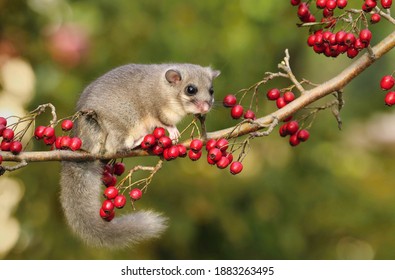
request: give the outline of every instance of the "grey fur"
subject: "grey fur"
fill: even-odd
[[[76,120],[74,134],[82,139],[83,149],[95,154],[113,154],[119,151],[129,150],[139,145],[143,137],[150,132],[157,126],[162,126],[167,128],[172,136],[176,137],[178,132],[175,126],[183,117],[189,114],[207,113],[213,103],[213,97],[210,91],[213,79],[219,75],[219,71],[215,71],[210,68],[191,64],[163,64],[149,65],[129,64],[114,69],[99,78],[87,87],[81,95],[77,105],[77,110],[88,114],[83,115]],[[97,162],[62,162],[61,181],[61,194],[60,198],[68,224],[88,245],[110,247],[114,248],[134,244],[140,241],[158,236],[166,229],[166,218],[157,213],[150,211],[140,211],[114,218],[111,222],[103,221],[99,215],[101,204],[99,197],[102,192],[101,181],[102,163]],[[185,89],[189,85],[197,86],[198,92],[193,96],[186,94]]]

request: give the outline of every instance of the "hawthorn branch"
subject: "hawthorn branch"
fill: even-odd
[[[340,93],[344,87],[376,61],[388,52],[395,47],[395,30],[375,46],[372,48],[373,56],[367,52],[340,73],[331,79],[309,90],[305,90],[302,95],[284,107],[274,112],[260,118],[252,122],[243,122],[235,126],[212,132],[207,132],[207,139],[225,137],[230,139],[253,133],[259,130],[266,129],[273,130],[277,123],[282,120],[320,99],[335,92]],[[80,151],[76,152],[61,150],[33,152],[23,152],[18,155],[14,155],[9,152],[0,152],[4,162],[5,161],[24,163],[47,161],[83,161],[106,160],[110,159],[152,155],[145,151],[140,149],[136,149],[128,152],[119,153],[112,155],[93,155],[89,153]],[[188,147],[191,140],[189,139],[182,143]],[[339,107],[344,104],[339,102]],[[266,135],[270,133],[264,133],[260,135]],[[16,168],[14,167],[3,167],[4,168]]]
[[[393,48],[395,47],[395,31],[394,31],[375,46],[372,49],[375,57],[371,57],[368,52],[366,53],[337,75],[326,82],[312,89],[305,91],[305,93],[286,106],[266,116],[259,118],[252,124],[248,123],[244,123],[240,125],[239,129],[235,130],[233,127],[209,133],[208,132],[207,138],[219,138],[225,135],[229,135],[230,138],[238,137],[256,131],[261,128],[270,126],[273,120],[273,116],[280,120],[282,120],[310,104],[334,92],[341,90],[356,77]]]

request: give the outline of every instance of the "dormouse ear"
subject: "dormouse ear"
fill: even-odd
[[[221,73],[219,70],[212,70],[212,79],[214,79],[218,77]]]
[[[180,72],[176,70],[172,69],[169,69],[165,74],[166,80],[171,84],[176,84],[182,80],[182,78]]]

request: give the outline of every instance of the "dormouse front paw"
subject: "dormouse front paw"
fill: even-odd
[[[177,128],[178,127],[172,126],[167,126],[165,127],[169,133],[169,136],[171,140],[178,140],[179,136],[180,138],[180,133]]]

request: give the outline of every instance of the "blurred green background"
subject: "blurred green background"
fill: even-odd
[[[293,148],[275,132],[270,136],[252,141],[251,151],[245,160],[243,172],[236,176],[208,165],[204,159],[197,162],[181,159],[167,163],[155,177],[143,199],[135,205],[140,209],[156,209],[170,218],[169,228],[161,238],[119,251],[86,247],[67,227],[58,201],[60,164],[56,162],[33,163],[22,170],[4,176],[0,184],[0,201],[6,189],[16,182],[21,191],[10,208],[14,228],[15,242],[0,253],[0,257],[6,259],[395,259],[395,176],[394,167],[395,143],[394,110],[384,106],[384,96],[379,87],[380,77],[393,71],[394,54],[390,53],[354,80],[345,90],[345,107],[342,112],[343,130],[339,131],[335,120],[329,111],[321,113],[313,124],[309,141]],[[59,117],[71,116],[80,91],[95,78],[114,67],[128,63],[186,62],[212,66],[222,72],[215,85],[218,104],[208,117],[207,126],[212,131],[235,125],[227,110],[220,105],[223,96],[249,86],[261,79],[267,70],[275,73],[287,47],[290,51],[293,70],[298,77],[321,83],[337,74],[352,61],[345,57],[334,59],[316,55],[306,46],[307,30],[297,28],[296,9],[287,1],[239,0],[186,1],[174,0],[117,1],[97,0],[74,1],[59,0],[0,0],[0,68],[12,59],[19,59],[31,67],[35,77],[34,96],[22,106],[28,111],[48,101],[56,106]],[[271,82],[261,89],[259,117],[276,109],[264,97],[265,91],[274,86],[285,87],[289,84],[284,80]],[[386,21],[372,27],[374,44],[391,32],[392,28]],[[129,169],[137,164],[155,164],[155,158],[139,158],[126,160]],[[14,102],[18,97],[2,100],[3,111]],[[0,221],[0,231],[7,232],[8,226]],[[47,149],[39,144],[29,147],[34,150]],[[37,123],[47,125],[45,117],[40,117]],[[12,237],[2,234],[3,243]],[[185,126],[190,118],[178,127]]]

